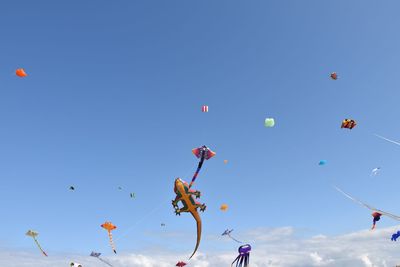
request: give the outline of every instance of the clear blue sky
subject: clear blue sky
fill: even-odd
[[[226,227],[234,228],[237,235],[249,228],[291,226],[302,229],[306,235],[345,233],[370,227],[372,219],[369,211],[352,203],[333,189],[331,185],[335,184],[378,208],[399,214],[397,190],[400,147],[377,138],[375,133],[400,141],[399,112],[399,86],[400,38],[398,32],[400,2],[395,0],[383,2],[359,0],[316,1],[244,1],[230,0],[208,1],[4,1],[0,7],[0,126],[0,198],[2,209],[0,246],[10,248],[36,248],[24,234],[30,228],[40,232],[39,239],[49,251],[88,253],[95,249],[110,254],[106,233],[99,225],[108,219],[119,227],[114,233],[118,251],[139,251],[144,249],[167,246],[179,251],[192,249],[194,245],[194,223],[189,214],[175,217],[170,201],[174,198],[173,183],[175,176],[190,180],[198,161],[191,153],[192,148],[205,144],[218,153],[216,157],[205,163],[195,185],[208,207],[203,215],[204,235],[219,235]],[[164,232],[182,231],[188,236],[186,244],[159,237]],[[359,124],[351,131],[339,128],[343,118],[354,118]],[[12,73],[22,66],[29,75],[26,79],[18,78]],[[264,128],[265,117],[275,117],[276,127]],[[370,171],[377,166],[383,167],[379,176],[369,177]],[[396,224],[387,217],[379,222],[380,227]],[[214,247],[212,241],[204,237],[201,248]],[[230,207],[228,213],[221,213],[219,205],[226,202]],[[338,71],[339,79],[333,82],[328,75]],[[209,113],[200,112],[203,104],[209,105]],[[326,166],[317,166],[321,159],[327,160]],[[130,199],[129,192],[135,192],[137,199]],[[67,190],[71,184],[77,189],[73,192]]]

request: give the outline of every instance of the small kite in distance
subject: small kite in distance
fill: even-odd
[[[187,265],[185,262],[181,261],[180,261],[174,266],[182,267]]]
[[[400,236],[400,231],[398,231],[392,235],[391,240],[392,241],[397,241],[397,237],[398,239]]]
[[[352,129],[357,125],[356,121],[352,119],[345,119],[342,121],[341,128],[346,128],[351,130]]]
[[[17,76],[22,78],[28,76],[24,69],[22,68],[18,69],[17,69],[15,73],[16,73]]]
[[[231,231],[232,233],[233,229],[229,230],[230,229],[226,229],[222,234],[222,236],[227,236],[233,240],[239,243],[244,243],[236,239],[231,236]]]
[[[336,72],[332,72],[330,75],[331,79],[333,80],[337,80],[338,78],[338,76]]]
[[[375,168],[374,168],[371,173],[371,176],[376,176],[379,172],[381,168],[379,167]]]
[[[74,186],[70,186],[69,188],[71,191],[75,190]]]

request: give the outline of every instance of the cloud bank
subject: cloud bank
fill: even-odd
[[[252,250],[250,260],[251,267],[306,267],[315,266],[366,267],[391,266],[400,265],[400,243],[390,241],[391,234],[398,230],[394,227],[379,229],[374,231],[366,230],[343,235],[329,237],[321,235],[305,238],[299,238],[295,237],[296,230],[290,227],[274,228],[259,228],[251,230],[246,233],[246,239],[251,240]],[[1,250],[0,255],[0,266],[15,267],[67,267],[71,261],[79,262],[85,267],[107,266],[94,258],[80,255],[51,255],[47,258],[42,256],[38,253],[30,253],[22,251],[11,251]],[[175,266],[176,262],[187,259],[188,254],[174,254],[166,249],[152,252],[134,253],[124,253],[109,257],[103,257],[115,267],[166,267]],[[200,250],[187,266],[200,267],[228,267],[237,255],[237,251],[224,251],[220,252],[210,251],[204,251]]]

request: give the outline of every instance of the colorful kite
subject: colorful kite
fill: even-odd
[[[82,265],[78,263],[71,262],[70,265],[72,267],[82,267]]]
[[[42,248],[36,238],[38,236],[38,232],[31,230],[27,230],[29,231],[25,234],[28,236],[32,237],[40,250],[43,254],[44,256],[48,256],[44,250]]]
[[[229,230],[230,229],[226,229],[222,234],[222,236],[227,236],[233,240],[239,243],[244,243],[236,239],[231,236],[231,231],[232,233],[233,229]]]
[[[236,267],[245,267],[249,266],[249,262],[251,247],[249,244],[244,245],[240,246],[238,250],[239,254],[236,259],[232,262],[231,267],[236,261]]]
[[[338,76],[336,72],[332,72],[330,75],[331,79],[333,80],[337,80],[338,78]]]
[[[176,195],[175,199],[171,201],[175,210],[175,214],[179,216],[181,212],[188,212],[192,215],[196,222],[197,228],[197,236],[196,245],[194,251],[189,259],[193,257],[197,250],[199,246],[201,238],[202,225],[201,218],[197,210],[198,208],[202,211],[206,210],[206,205],[195,201],[194,197],[199,198],[201,194],[200,191],[192,190],[191,187],[195,181],[199,173],[204,161],[209,159],[215,155],[215,153],[205,146],[201,146],[203,147],[196,148],[192,150],[193,154],[198,158],[200,158],[199,164],[190,184],[184,181],[179,178],[176,178],[174,184],[174,191]],[[184,207],[180,208],[178,205],[180,201]]]
[[[398,231],[392,235],[391,240],[392,241],[397,241],[397,237],[398,239],[400,236],[400,231]]]
[[[110,222],[106,222],[100,226],[105,229],[106,230],[107,230],[109,238],[110,244],[115,254],[117,253],[112,240],[112,235],[111,231],[116,229],[117,227]]]
[[[208,112],[208,106],[207,105],[203,105],[202,108],[202,112]]]
[[[266,118],[265,121],[265,127],[274,127],[275,123],[274,119],[272,118]]]
[[[22,78],[28,76],[24,70],[25,69],[21,68],[16,70],[16,74],[17,76]]]
[[[101,253],[95,252],[92,251],[90,255],[90,256],[94,257],[98,259],[104,263],[111,267],[113,267],[111,264],[104,260],[105,259],[100,258]]]
[[[185,263],[186,262],[180,261],[176,264],[176,266],[181,267],[188,265]]]
[[[373,219],[373,224],[371,230],[375,229],[376,222],[379,221],[381,216],[384,215],[389,217],[395,220],[400,221],[400,216],[397,216],[392,214],[375,208],[351,196],[335,186],[336,190],[337,190],[348,198],[361,205],[373,211],[372,215]]]
[[[228,207],[228,205],[227,204],[223,204],[220,206],[220,210],[223,211],[227,211]]]
[[[345,119],[342,121],[341,128],[353,129],[357,124],[356,121],[355,121],[351,119]]]

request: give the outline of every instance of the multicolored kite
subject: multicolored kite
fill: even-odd
[[[28,236],[32,237],[40,250],[43,254],[44,256],[48,256],[47,254],[42,248],[36,238],[37,237],[39,233],[35,231],[31,230],[27,230],[29,231],[25,234]]]
[[[356,121],[351,119],[345,119],[342,121],[341,128],[346,128],[351,130],[352,129],[357,125]]]
[[[117,227],[110,222],[106,222],[100,226],[105,229],[106,230],[107,230],[110,242],[110,244],[115,254],[117,253],[112,240],[112,235],[111,231],[116,229]]]

